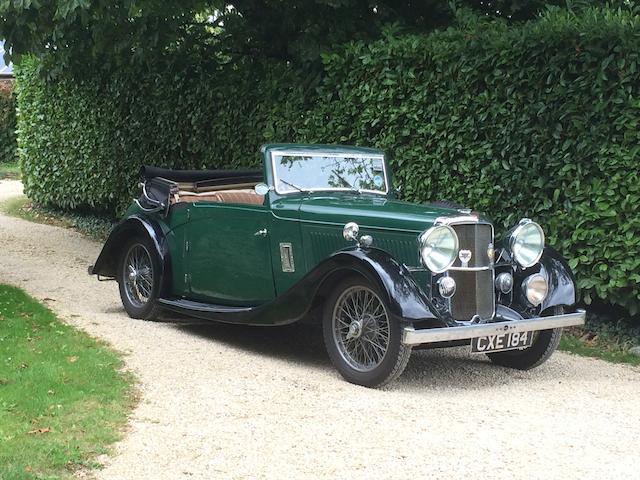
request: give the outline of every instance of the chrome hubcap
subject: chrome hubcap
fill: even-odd
[[[137,244],[132,246],[127,255],[125,261],[124,277],[123,279],[128,300],[135,306],[140,308],[147,304],[151,299],[153,287],[153,272],[150,254],[142,244]]]
[[[347,339],[359,338],[361,336],[362,332],[362,323],[359,321],[353,321],[349,326],[349,330],[347,334]]]
[[[333,317],[333,337],[341,356],[353,369],[363,372],[372,370],[381,364],[387,352],[389,345],[389,320],[384,305],[375,292],[365,286],[356,286],[346,289],[338,299],[334,308]]]

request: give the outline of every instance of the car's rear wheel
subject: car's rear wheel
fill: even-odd
[[[556,329],[544,330],[536,332],[531,346],[523,350],[517,350],[493,353],[487,354],[492,363],[502,366],[522,370],[528,370],[539,366],[548,360],[559,345],[562,334],[562,327]],[[561,315],[564,311],[562,307],[555,307],[549,312],[553,315]]]
[[[125,246],[119,267],[118,280],[121,299],[126,312],[130,317],[138,319],[153,320],[157,315],[159,311],[157,300],[160,288],[160,262],[154,248],[149,240],[142,238],[134,238]]]
[[[352,383],[369,387],[379,387],[391,381],[400,375],[406,366],[411,353],[411,347],[402,343],[402,325],[390,315],[389,310],[375,287],[361,277],[349,277],[341,282],[328,297],[325,303],[323,313],[323,333],[326,349],[333,364],[345,379]]]

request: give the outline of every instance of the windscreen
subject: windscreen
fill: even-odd
[[[383,156],[370,156],[362,155],[355,156],[345,155],[313,154],[275,154],[274,160],[276,191],[280,193],[289,193],[299,191],[346,190],[386,194],[388,189]]]

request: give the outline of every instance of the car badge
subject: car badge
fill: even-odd
[[[487,248],[487,255],[491,263],[493,263],[495,259],[495,251],[493,243],[489,243],[488,247]]]
[[[472,252],[469,250],[460,250],[458,255],[461,262],[462,269],[463,268],[467,268],[468,264],[472,257]]]

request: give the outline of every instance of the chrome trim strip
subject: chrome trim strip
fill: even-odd
[[[493,269],[493,267],[492,266],[474,267],[455,267],[451,266],[448,270],[461,271],[483,271]]]
[[[277,171],[275,163],[275,156],[317,156],[321,155],[332,156],[329,153],[297,151],[292,152],[286,151],[270,151],[272,173],[275,192],[280,195],[286,195],[300,193],[297,191],[292,191],[282,192],[277,189],[278,183]],[[385,156],[381,154],[357,154],[346,153],[342,154],[336,154],[333,156],[342,156],[350,158],[363,158],[382,159],[383,171],[385,182],[385,191],[363,189],[358,191],[361,192],[375,194],[386,196],[389,192],[389,184]],[[351,192],[352,190],[348,188],[332,188],[305,189],[305,192],[340,191]]]
[[[269,152],[273,155],[288,156],[316,156],[320,155],[331,156],[347,156],[350,158],[384,158],[384,154],[382,152],[376,153],[352,153],[347,151],[349,147],[345,147],[344,151],[340,153],[333,153],[318,151],[296,150],[272,150]]]
[[[410,272],[424,272],[429,271],[427,268],[423,267],[416,267],[404,265],[405,268]]]
[[[566,327],[585,324],[585,310],[579,309],[573,313],[554,316],[533,318],[514,321],[498,322],[463,326],[416,330],[412,327],[404,327],[402,342],[406,345],[416,345],[428,343],[470,339],[483,336],[530,331],[534,331]]]
[[[448,217],[439,217],[435,219],[434,225],[449,225],[456,224],[473,223],[471,224],[480,223],[486,223],[480,221],[478,216],[470,215],[464,215],[466,216]]]

